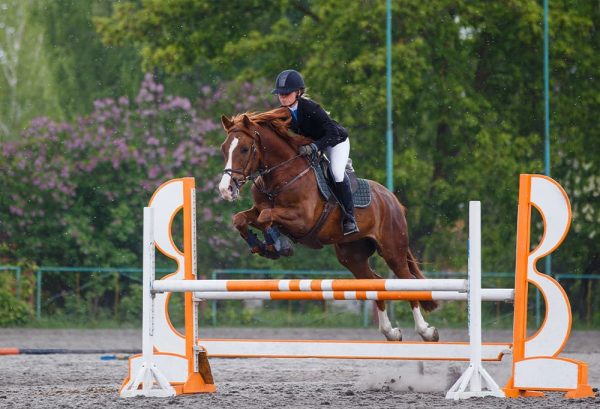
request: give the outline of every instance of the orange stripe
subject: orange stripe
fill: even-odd
[[[0,355],[19,355],[20,353],[20,349],[18,348],[0,348]]]
[[[397,300],[416,301],[433,300],[433,296],[431,291],[416,291],[412,292],[408,291],[381,291],[376,293],[379,300]],[[324,294],[327,292],[319,291],[270,291],[269,295],[271,300],[321,300],[325,299]],[[353,298],[345,298],[345,291],[333,291],[333,300],[340,300],[355,299]],[[366,291],[356,291],[356,300],[368,300]]]
[[[183,200],[183,212],[184,268],[184,279],[189,280],[196,279],[193,275],[193,265],[192,244],[192,229],[196,226],[192,226],[192,203],[191,190],[195,188],[195,183],[194,178],[182,178]],[[188,292],[184,294],[185,322],[185,345],[186,357],[188,361],[188,381],[194,373],[194,353],[193,348],[195,343],[195,339],[193,305],[193,294]],[[164,306],[168,309],[168,303]]]
[[[338,300],[345,300],[345,291],[333,291],[333,299]]]
[[[361,291],[385,291],[385,281],[381,280],[366,280],[362,281],[360,286]],[[332,286],[332,290],[339,290],[343,291],[354,286],[356,289],[356,280],[346,279],[341,279],[333,281]]]
[[[527,277],[527,263],[530,252],[531,198],[531,175],[520,175],[520,182],[518,208],[516,254],[515,288],[514,321],[514,336],[513,364],[524,359],[524,344],[526,335],[527,315],[528,284]]]
[[[269,280],[257,280],[255,281],[238,281],[240,282],[231,281],[227,283],[226,287],[228,291],[279,291],[279,286],[277,281]]]
[[[511,375],[505,387],[503,388],[507,396],[520,396],[519,390],[515,388],[514,384],[515,370],[515,364],[524,359],[524,348],[527,326],[527,303],[528,293],[527,270],[527,263],[530,252],[531,198],[531,175],[521,173],[519,181],[518,210],[517,221],[516,254],[515,277],[514,307],[513,326],[513,358]]]
[[[290,280],[289,286],[289,290],[292,291],[299,291],[300,289],[300,280],[296,279],[292,280]]]
[[[433,296],[432,291],[414,291],[410,292],[402,291],[385,291],[383,292],[378,292],[378,297],[382,300],[395,300],[418,301],[429,301],[433,300]]]
[[[300,291],[284,292],[275,291],[270,293],[271,300],[323,300],[323,292],[308,291],[304,292]]]

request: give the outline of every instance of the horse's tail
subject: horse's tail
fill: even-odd
[[[417,279],[424,279],[425,277],[421,272],[415,257],[413,255],[409,248],[407,254],[407,259],[410,273]],[[431,300],[422,300],[419,301],[422,308],[426,311],[432,311],[438,307],[437,301]]]

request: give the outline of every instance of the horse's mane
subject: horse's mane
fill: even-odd
[[[289,144],[296,148],[299,146],[308,144],[312,142],[312,140],[306,137],[296,134],[289,129],[289,125],[291,121],[291,114],[288,108],[284,107],[280,107],[269,111],[263,112],[248,112],[236,115],[231,119],[234,123],[238,124],[242,123],[243,117],[245,115],[252,121],[262,125],[266,125]]]

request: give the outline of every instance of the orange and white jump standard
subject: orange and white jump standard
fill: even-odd
[[[543,395],[542,391],[567,391],[565,396],[574,398],[593,397],[594,393],[587,380],[587,364],[576,360],[558,357],[567,343],[570,332],[572,319],[569,300],[564,290],[556,280],[536,270],[536,264],[539,259],[550,254],[562,243],[569,229],[571,221],[571,207],[567,194],[557,182],[545,176],[537,175],[521,175],[520,180],[517,227],[514,322],[513,336],[514,340],[512,376],[504,389],[506,395],[510,397]],[[528,282],[534,285],[541,291],[546,303],[546,312],[544,322],[533,336],[526,338],[527,316]],[[544,235],[534,250],[530,251],[531,234],[530,230],[532,206],[541,213],[544,223]]]
[[[567,396],[576,397],[594,396],[587,382],[587,366],[581,362],[558,358],[570,330],[570,311],[568,301],[558,283],[533,270],[537,259],[549,253],[561,243],[570,221],[570,209],[566,195],[560,186],[551,179],[536,175],[522,175],[520,189],[517,267],[514,289],[481,289],[480,222],[480,202],[471,202],[469,216],[469,276],[467,280],[197,280],[195,241],[195,199],[193,178],[173,179],[157,189],[144,213],[144,304],[143,353],[130,358],[128,375],[121,388],[121,396],[170,396],[183,393],[215,392],[215,388],[206,357],[372,359],[469,361],[469,367],[447,394],[447,398],[460,399],[475,396],[504,396],[503,392],[481,365],[481,361],[500,361],[504,354],[514,349],[515,360],[512,378],[505,389],[507,397],[531,395],[530,391],[551,390],[568,391]],[[448,300],[469,300],[469,342],[442,342],[434,343],[414,342],[202,339],[198,337],[197,318],[198,302],[204,299],[311,299],[408,300],[425,299]],[[515,336],[513,342],[499,343],[481,343],[481,301],[503,301],[515,299]],[[547,315],[542,327],[533,338],[525,340],[525,324],[527,320],[527,281],[539,286],[545,299]],[[171,292],[183,292],[185,296],[185,336],[175,330],[169,318],[168,303]],[[546,232],[539,248],[528,254],[531,204],[539,208],[546,224]],[[178,263],[177,272],[155,281],[154,268],[154,247]],[[172,221],[179,210],[183,211],[184,230],[183,253],[175,246],[171,233]],[[519,266],[531,266],[531,271]],[[525,239],[527,244],[518,246]]]
[[[129,375],[121,385],[120,397],[146,396],[163,397],[186,393],[214,392],[216,390],[206,359],[206,352],[197,345],[197,305],[191,292],[184,293],[185,323],[185,337],[172,326],[168,310],[169,293],[155,294],[151,292],[155,277],[154,253],[156,248],[166,256],[176,261],[178,270],[163,279],[195,280],[196,276],[195,195],[195,182],[193,178],[183,178],[169,181],[160,186],[150,200],[149,207],[144,208],[143,267],[143,339],[142,354],[129,358]],[[183,209],[183,252],[176,247],[171,232],[172,223],[175,215]]]

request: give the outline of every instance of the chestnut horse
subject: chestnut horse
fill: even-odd
[[[408,234],[404,208],[393,194],[377,182],[369,181],[372,199],[369,207],[356,209],[355,215],[360,232],[344,236],[341,229],[342,211],[338,205],[328,216],[321,228],[316,233],[313,228],[319,219],[326,204],[317,187],[316,177],[310,166],[310,160],[297,154],[298,147],[311,142],[308,138],[291,134],[287,128],[291,120],[288,108],[279,108],[263,113],[248,113],[229,118],[222,116],[222,121],[227,137],[221,147],[224,156],[225,168],[219,187],[222,198],[231,201],[239,197],[240,188],[248,181],[252,181],[253,207],[233,216],[233,224],[253,250],[263,256],[273,256],[273,246],[265,247],[250,230],[249,226],[260,229],[269,243],[268,235],[280,230],[286,236],[311,248],[320,248],[324,245],[333,244],[338,259],[357,279],[369,279],[382,278],[369,267],[369,257],[377,251],[397,277],[403,279],[424,278],[408,246]],[[422,315],[417,301],[411,301],[416,330],[425,341],[437,341],[439,337],[437,329],[426,322]],[[379,329],[389,341],[400,341],[403,337],[399,328],[393,328],[385,311],[385,301],[375,301],[378,307]],[[420,301],[421,306],[427,311],[433,310],[438,305],[433,301]]]

